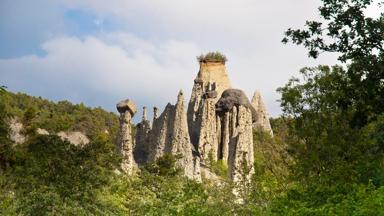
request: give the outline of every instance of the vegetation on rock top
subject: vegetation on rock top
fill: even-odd
[[[227,57],[223,54],[217,51],[215,52],[209,52],[206,54],[201,54],[201,55],[197,57],[197,59],[199,63],[216,62],[225,63],[227,61]]]

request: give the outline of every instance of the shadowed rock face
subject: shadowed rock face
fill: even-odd
[[[139,165],[143,165],[147,162],[150,149],[150,143],[149,145],[150,139],[149,141],[151,129],[151,125],[150,121],[147,120],[147,107],[144,106],[143,109],[142,119],[141,122],[136,125],[136,130],[134,148],[134,158],[137,164]]]
[[[188,130],[186,114],[185,110],[183,93],[180,90],[176,105],[167,104],[162,114],[158,118],[154,119],[151,132],[150,131],[148,162],[151,162],[162,156],[166,153],[170,153],[183,156],[176,162],[184,171],[186,177],[200,181],[201,180],[200,173],[200,164],[199,157],[195,154],[193,154],[193,147],[190,141]]]
[[[217,91],[207,91],[205,94],[204,92],[203,99],[209,99],[207,98],[213,99],[217,98],[218,94],[217,95]]]
[[[135,143],[134,148],[134,158],[138,165],[143,165],[147,162],[150,149],[150,146],[149,141],[150,143],[149,137],[151,130],[151,125],[149,121],[145,119],[144,118],[141,122],[136,125]]]
[[[257,121],[258,115],[256,111],[252,106],[249,100],[243,91],[238,89],[227,89],[222,93],[221,97],[216,104],[216,112],[220,113],[227,112],[231,110],[235,107],[243,106],[247,108],[251,111],[252,115],[252,120],[253,122]]]

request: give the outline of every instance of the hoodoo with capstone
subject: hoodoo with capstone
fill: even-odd
[[[124,172],[128,174],[132,174],[134,169],[136,165],[133,154],[133,143],[134,145],[132,134],[132,118],[137,111],[135,103],[128,99],[122,101],[117,104],[117,109],[120,114],[119,122],[120,120],[120,127],[118,141],[118,152],[122,155],[123,159],[122,158],[121,168]]]

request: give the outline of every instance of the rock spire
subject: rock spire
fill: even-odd
[[[127,99],[122,101],[118,103],[116,107],[120,114],[120,125],[118,145],[118,149],[120,153],[123,157],[121,165],[121,170],[129,175],[133,173],[134,168],[136,164],[134,160],[133,153],[133,148],[132,125],[132,121],[131,123],[132,118],[137,111],[136,106],[132,100]]]
[[[200,115],[202,111],[203,103],[203,96],[206,95],[216,94],[219,98],[223,91],[231,87],[226,68],[224,62],[200,62],[200,68],[198,73],[194,81],[194,85],[192,91],[190,100],[188,106],[187,118],[188,120],[188,125],[191,141],[194,146],[197,147],[199,141],[200,133],[201,117]],[[218,98],[217,97],[212,101],[217,102]]]
[[[273,132],[270,123],[269,118],[266,107],[262,99],[261,93],[259,91],[255,91],[255,92],[251,101],[252,106],[256,111],[257,116],[256,120],[253,124],[253,127],[256,129],[264,131],[268,133],[272,136],[273,136]]]

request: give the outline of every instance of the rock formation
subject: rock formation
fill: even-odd
[[[268,133],[272,136],[273,136],[273,132],[270,124],[269,117],[267,112],[266,107],[262,99],[261,95],[259,91],[255,91],[251,103],[253,107],[256,111],[257,117],[255,122],[253,123],[253,127],[256,129],[264,131]]]
[[[151,129],[149,124],[145,118],[137,126],[136,143],[135,150],[135,159],[141,164],[154,161],[165,154],[181,155],[181,157],[176,164],[183,169],[185,175],[186,177],[200,181],[200,164],[199,157],[194,153],[194,149],[190,141],[188,130],[187,119],[184,102],[184,96],[181,90],[178,96],[176,105],[167,104],[162,114],[157,118],[157,108],[154,108],[154,118]]]
[[[175,106],[168,103],[165,108],[162,114],[153,121],[149,139],[150,141],[150,146],[148,154],[148,162],[152,162],[161,157],[165,153],[171,153],[171,143],[173,127],[174,118]]]
[[[41,128],[37,128],[36,133],[40,135],[49,135],[49,132],[46,130]],[[88,141],[89,143],[89,140]]]
[[[187,117],[184,104],[184,96],[181,90],[178,95],[177,103],[176,103],[174,115],[174,124],[172,128],[171,149],[172,154],[180,155],[183,157],[179,161],[179,165],[184,168],[184,172],[187,177],[194,179],[200,179],[200,171],[199,172],[200,165],[197,157],[194,158],[192,152],[192,145],[190,141],[190,137],[189,135],[187,121]],[[198,174],[199,176],[194,176]]]
[[[202,100],[205,93],[212,94],[214,90],[219,97],[220,97],[223,91],[231,87],[231,85],[227,73],[224,62],[200,62],[200,69],[194,82],[190,100],[188,106],[187,118],[188,120],[188,125],[191,141],[194,146],[197,147],[199,140],[200,133],[201,117],[199,114],[202,112]],[[217,98],[213,101],[215,102],[219,99]]]
[[[132,174],[136,164],[133,157],[133,148],[132,125],[132,121],[131,123],[132,118],[137,111],[136,106],[131,100],[127,99],[122,101],[117,104],[117,109],[120,114],[120,125],[118,145],[118,149],[123,158],[121,164],[121,168],[124,172],[128,174]]]
[[[150,121],[147,120],[147,111],[146,107],[143,107],[143,112],[142,121],[136,125],[135,143],[134,152],[134,157],[136,162],[140,165],[141,165],[145,164],[148,159],[148,155],[150,150],[149,141],[149,137],[151,129],[151,125]]]
[[[218,138],[216,121],[215,102],[217,94],[209,92],[212,94],[206,94],[202,102],[201,117],[199,128],[198,150],[201,156],[203,162],[210,160],[216,161],[218,153]]]
[[[204,176],[210,176],[215,175],[208,170],[210,162],[220,160],[228,166],[228,177],[235,182],[244,181],[249,181],[254,170],[253,127],[259,128],[262,124],[264,130],[271,131],[265,107],[261,100],[260,94],[255,94],[251,103],[242,90],[231,88],[223,58],[210,60],[203,58],[200,62],[200,69],[195,79],[187,111],[185,111],[184,94],[180,91],[175,105],[168,103],[163,111],[159,116],[157,107],[153,107],[153,119],[152,124],[147,118],[146,107],[143,108],[143,116],[141,122],[137,124],[136,129],[135,141],[133,141],[130,132],[131,126],[130,122],[133,115],[136,111],[131,101],[123,101],[118,109],[121,114],[121,135],[120,148],[125,160],[122,166],[131,171],[135,160],[140,165],[154,161],[165,154],[172,154],[181,156],[177,163],[184,171],[186,177],[200,181],[201,177],[201,170],[205,173]],[[134,142],[134,158],[132,154],[132,147]]]
[[[14,143],[19,144],[24,143],[26,139],[24,135],[22,134],[23,126],[23,125],[17,118],[13,117],[15,118],[10,118],[9,123],[9,137]]]
[[[219,159],[227,160],[229,178],[236,182],[243,180],[250,180],[250,177],[253,172],[254,153],[253,146],[253,140],[252,127],[254,111],[249,101],[241,90],[233,89],[228,89],[223,93],[221,98],[216,104],[216,111],[221,120],[221,131],[219,149]]]
[[[63,140],[66,140],[73,144],[77,146],[83,146],[89,143],[90,141],[87,136],[82,133],[78,131],[66,132],[62,131],[56,134]],[[43,129],[37,132],[44,135],[44,131],[48,133],[48,132]],[[45,135],[47,135],[46,133]]]

